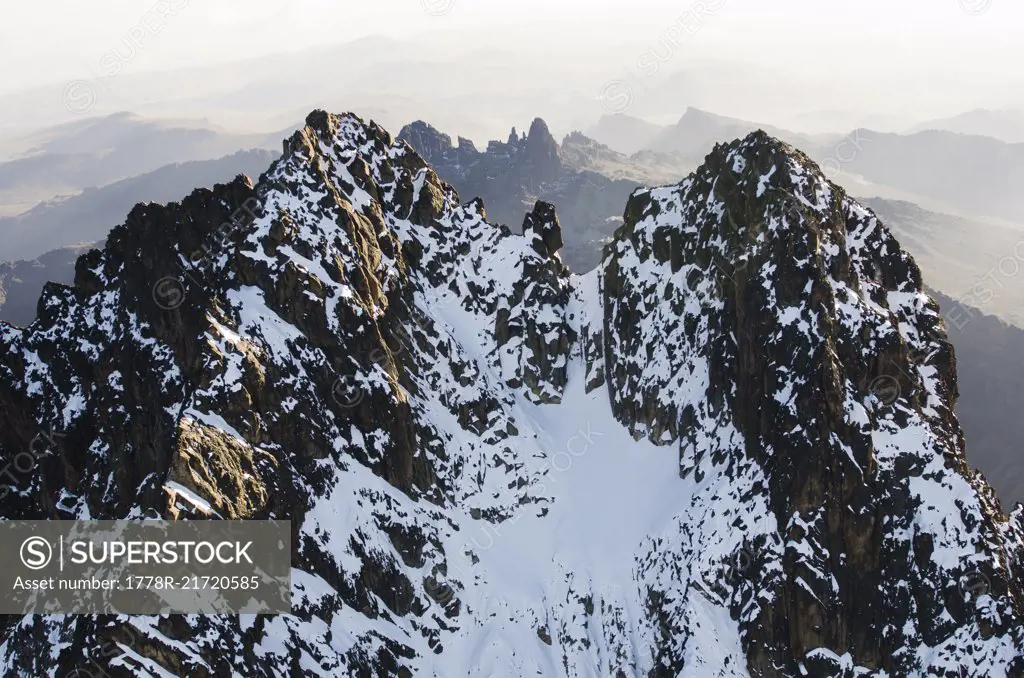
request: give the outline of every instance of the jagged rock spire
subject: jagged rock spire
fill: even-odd
[[[554,205],[543,201],[537,201],[532,211],[526,215],[523,225],[523,234],[533,238],[533,248],[544,257],[554,257],[563,245],[562,233]]]
[[[416,121],[403,127],[398,136],[398,140],[408,143],[428,162],[433,163],[443,158],[445,154],[452,150],[452,140],[450,136],[441,132],[429,124],[423,121]],[[461,136],[458,141],[460,150],[464,145]],[[468,142],[468,146],[472,147],[472,142]]]
[[[531,125],[525,144],[525,157],[531,169],[531,173],[538,181],[548,181],[558,175],[561,169],[561,163],[558,143],[550,132],[546,123],[540,118],[536,118]]]

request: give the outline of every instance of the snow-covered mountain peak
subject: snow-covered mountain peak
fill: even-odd
[[[561,261],[562,229],[553,204],[533,203],[520,236],[487,221],[481,201],[464,202],[408,144],[358,117],[316,111],[255,185],[241,179],[168,205],[138,206],[99,251],[80,259],[76,288],[48,287],[38,322],[23,330],[0,325],[0,458],[28,448],[40,430],[59,432],[35,473],[7,484],[3,517],[102,518],[150,515],[292,519],[294,615],[278,617],[24,618],[13,624],[0,651],[6,675],[60,676],[90,659],[120,675],[367,676],[833,676],[1020,675],[1022,522],[1002,516],[987,485],[969,469],[952,407],[956,391],[953,358],[936,307],[921,292],[918,270],[881,223],[793,150],[761,134],[717,148],[697,171],[677,185],[636,191],[599,270],[573,277]],[[111,656],[108,641],[130,634],[138,645]]]
[[[734,524],[757,555],[758,577],[751,593],[733,592],[732,612],[764,651],[763,671],[791,652],[811,675],[838,675],[846,661],[869,675],[916,675],[917,670],[939,671],[965,635],[991,637],[990,618],[1007,619],[1021,602],[1017,566],[1000,572],[1003,563],[1019,562],[1021,546],[1004,531],[1020,529],[1020,516],[1006,524],[988,486],[966,465],[962,434],[953,414],[956,391],[955,362],[937,306],[923,294],[918,268],[876,217],[828,181],[806,156],[758,131],[741,140],[717,147],[699,169],[676,186],[638,190],[627,205],[625,223],[606,252],[603,267],[604,367],[617,419],[639,436],[680,446],[682,475],[715,487],[717,501],[728,486],[737,505],[761,496],[764,510],[747,511]],[[1008,599],[964,600],[958,582],[974,577],[1005,581]],[[896,617],[910,604],[905,590],[920,586],[929,596],[915,596],[914,610],[923,615],[888,627],[875,616]],[[785,640],[762,635],[780,604],[792,611]],[[1004,658],[1019,648],[1020,627],[1005,627]],[[922,567],[924,547],[933,564]]]

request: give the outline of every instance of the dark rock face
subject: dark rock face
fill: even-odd
[[[951,675],[953,649],[1001,636],[1008,647],[1020,648],[1024,589],[1019,575],[999,564],[1021,561],[1021,513],[1007,523],[988,485],[966,464],[961,430],[952,412],[957,394],[954,356],[935,303],[922,294],[919,270],[875,217],[828,183],[806,157],[759,132],[739,142],[716,148],[701,169],[677,187],[637,191],[626,208],[626,223],[606,252],[604,268],[605,361],[615,416],[638,436],[680,443],[682,476],[713,477],[722,465],[760,469],[749,491],[762,500],[765,516],[741,518],[748,569],[739,585],[723,594],[741,625],[752,673],[765,676],[846,675],[851,666],[875,675]],[[976,599],[964,593],[964,580],[982,579],[993,595]],[[924,658],[913,649],[924,646],[949,648]],[[682,670],[681,656],[666,652],[662,660]],[[678,623],[669,607],[661,612],[672,629]],[[778,526],[758,537],[757,522]],[[940,527],[926,515],[943,514]]]
[[[551,134],[545,122],[538,117],[533,122],[527,135],[523,150],[524,159],[532,169],[531,175],[536,177],[540,181],[545,182],[557,179],[562,169],[558,143]]]
[[[177,494],[177,483],[203,497],[222,518],[287,518],[293,523],[293,615],[274,617],[27,617],[4,622],[0,655],[5,675],[57,677],[95,664],[114,677],[163,672],[179,676],[645,675],[650,676],[1021,676],[1024,511],[1003,517],[988,486],[967,467],[957,420],[955,364],[934,304],[923,294],[916,266],[873,215],[851,201],[799,153],[761,134],[717,149],[700,170],[677,186],[636,191],[600,271],[573,278],[561,260],[562,226],[552,204],[536,202],[519,236],[486,221],[481,200],[465,203],[413,149],[372,122],[316,111],[255,186],[245,178],[194,193],[178,204],[137,206],[104,246],[78,260],[74,285],[45,288],[38,322],[24,330],[0,322],[0,461],[10,464],[32,451],[33,468],[1,476],[0,516],[7,518],[207,517]],[[546,141],[530,152],[551,158]],[[436,139],[442,157],[457,150]]]
[[[525,261],[521,278],[513,285],[513,294],[500,302],[495,337],[500,348],[523,353],[513,360],[523,366],[520,380],[528,386],[532,397],[537,402],[558,403],[567,381],[569,354],[577,334],[566,316],[571,290],[568,280],[569,271],[561,262],[557,251],[562,247],[561,228],[553,205],[539,201],[524,221],[523,235],[540,258]],[[538,317],[535,309],[550,309],[553,313]],[[521,345],[517,349],[508,344],[513,338]]]
[[[400,136],[400,140],[404,141],[416,149],[420,156],[430,164],[444,161],[453,150],[451,137],[437,130],[425,122],[417,121],[405,127]],[[459,149],[463,147],[465,139],[459,137]],[[472,142],[468,142],[471,148]]]
[[[528,237],[532,237],[534,249],[543,257],[552,257],[562,248],[563,244],[561,227],[556,214],[554,205],[542,201],[538,201],[533,211],[526,216],[522,230],[523,234]]]

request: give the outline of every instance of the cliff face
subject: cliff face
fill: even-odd
[[[1001,649],[986,650],[1010,659],[1020,646],[1021,576],[1020,514],[1008,526],[990,488],[966,465],[961,430],[952,412],[957,394],[954,356],[935,303],[922,293],[919,269],[878,220],[826,180],[806,157],[759,132],[715,149],[701,169],[676,187],[637,191],[626,208],[626,223],[607,250],[604,265],[604,360],[616,419],[652,441],[680,441],[682,473],[714,488],[728,487],[735,501],[758,507],[740,516],[720,515],[742,539],[747,572],[739,586],[720,592],[749,639],[748,654],[754,675],[794,675],[804,667],[813,675],[847,675],[850,666],[887,675],[955,675],[958,650],[1003,636]],[[980,580],[992,595],[979,598],[963,593]]]
[[[6,621],[0,653],[4,675],[61,676],[76,668],[102,667],[109,675],[252,676],[841,676],[1022,675],[1022,518],[1002,516],[989,488],[967,467],[954,406],[955,364],[934,304],[922,293],[918,269],[876,218],[847,198],[801,154],[760,133],[715,150],[701,169],[677,186],[636,191],[599,270],[575,278],[561,261],[562,223],[552,204],[533,204],[520,235],[488,222],[482,201],[466,203],[407,144],[354,116],[314,112],[257,184],[240,179],[165,206],[138,206],[99,250],[79,259],[74,287],[47,286],[38,322],[24,330],[0,324],[0,459],[12,461],[32,449],[32,469],[2,476],[0,515],[7,518],[209,517],[173,488],[188,487],[222,517],[292,520],[294,614],[280,617],[28,617]],[[510,139],[542,174],[558,155],[536,123],[525,141]],[[416,142],[447,158],[452,144],[423,141]]]

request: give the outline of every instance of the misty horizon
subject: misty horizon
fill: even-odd
[[[52,26],[49,35],[0,27],[0,61],[16,64],[0,83],[0,136],[23,135],[43,126],[124,111],[155,118],[201,118],[213,124],[267,133],[295,125],[314,107],[352,111],[396,128],[420,118],[483,145],[540,116],[560,135],[594,125],[604,114],[623,113],[657,124],[674,124],[690,105],[721,115],[812,134],[845,133],[862,126],[884,132],[905,132],[919,124],[980,109],[1024,111],[1024,76],[1010,65],[1021,62],[1024,51],[1012,28],[1024,18],[1024,7],[992,0],[966,0],[887,7],[880,2],[860,3],[856,9],[797,0],[773,4],[770,10],[749,0],[699,0],[679,6],[647,1],[626,10],[602,2],[581,13],[563,4],[484,7],[469,0],[426,0],[357,9],[360,36],[349,29],[324,36],[329,19],[289,28],[304,13],[288,12],[289,22],[268,23],[265,5],[249,3],[242,24],[251,30],[227,30],[239,15],[227,7],[215,11],[186,0],[165,0],[142,10],[115,2],[63,39],[60,50],[25,61],[34,40],[56,40],[66,29]],[[340,6],[312,1],[310,9],[340,17]],[[29,24],[40,17],[26,6],[13,9]],[[225,33],[209,44],[196,36],[211,29]],[[337,83],[326,88],[313,85],[322,74]],[[54,3],[63,12],[82,12],[74,6]],[[104,31],[80,30],[101,20]],[[262,39],[268,29],[286,39]],[[443,81],[434,81],[440,70],[453,71]],[[374,13],[386,11],[390,21],[375,20]],[[441,98],[427,94],[440,86]],[[290,36],[310,37],[293,43]]]

